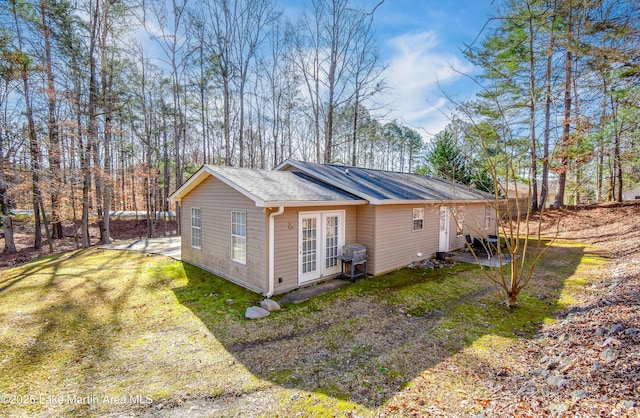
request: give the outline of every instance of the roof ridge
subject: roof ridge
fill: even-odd
[[[280,172],[273,170],[269,169],[257,168],[243,167],[229,166],[214,164],[204,164],[204,166],[211,168],[217,169],[218,168],[226,169],[241,170],[253,171],[268,172]]]

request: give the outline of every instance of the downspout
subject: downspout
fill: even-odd
[[[269,248],[268,261],[269,265],[268,278],[269,279],[268,290],[264,295],[266,298],[270,298],[274,294],[275,280],[275,270],[274,266],[275,252],[275,225],[274,218],[284,213],[284,206],[280,206],[277,211],[269,214]]]

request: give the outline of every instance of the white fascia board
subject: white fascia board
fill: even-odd
[[[288,165],[289,165],[293,166],[292,161],[288,159],[285,160],[272,169],[272,171],[282,171],[282,169]]]
[[[206,166],[203,166],[197,171],[188,179],[175,191],[166,199],[170,202],[176,202],[180,203],[183,197],[187,194],[208,177],[208,174],[206,170]]]
[[[272,201],[264,202],[265,207],[277,207],[281,206],[290,207],[298,207],[321,206],[346,206],[365,205],[369,203],[368,201],[364,200],[349,200],[329,201],[323,200],[325,201]]]
[[[389,205],[412,204],[460,204],[483,203],[489,203],[494,201],[492,200],[446,200],[441,199],[421,200],[406,200],[390,199],[386,199],[388,200],[379,201],[376,203],[371,202],[371,204],[382,205]]]

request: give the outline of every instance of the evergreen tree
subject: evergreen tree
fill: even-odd
[[[447,129],[437,134],[427,148],[425,156],[425,166],[419,171],[423,173],[462,183],[467,185],[471,183],[473,177],[464,155],[453,134],[450,130]]]

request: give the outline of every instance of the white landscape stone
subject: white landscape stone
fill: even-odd
[[[265,299],[260,302],[260,306],[264,309],[271,312],[272,311],[277,311],[281,309],[280,305],[276,302],[270,299]]]
[[[260,319],[266,317],[270,315],[270,312],[267,310],[257,306],[254,306],[247,308],[245,315],[246,319]]]

